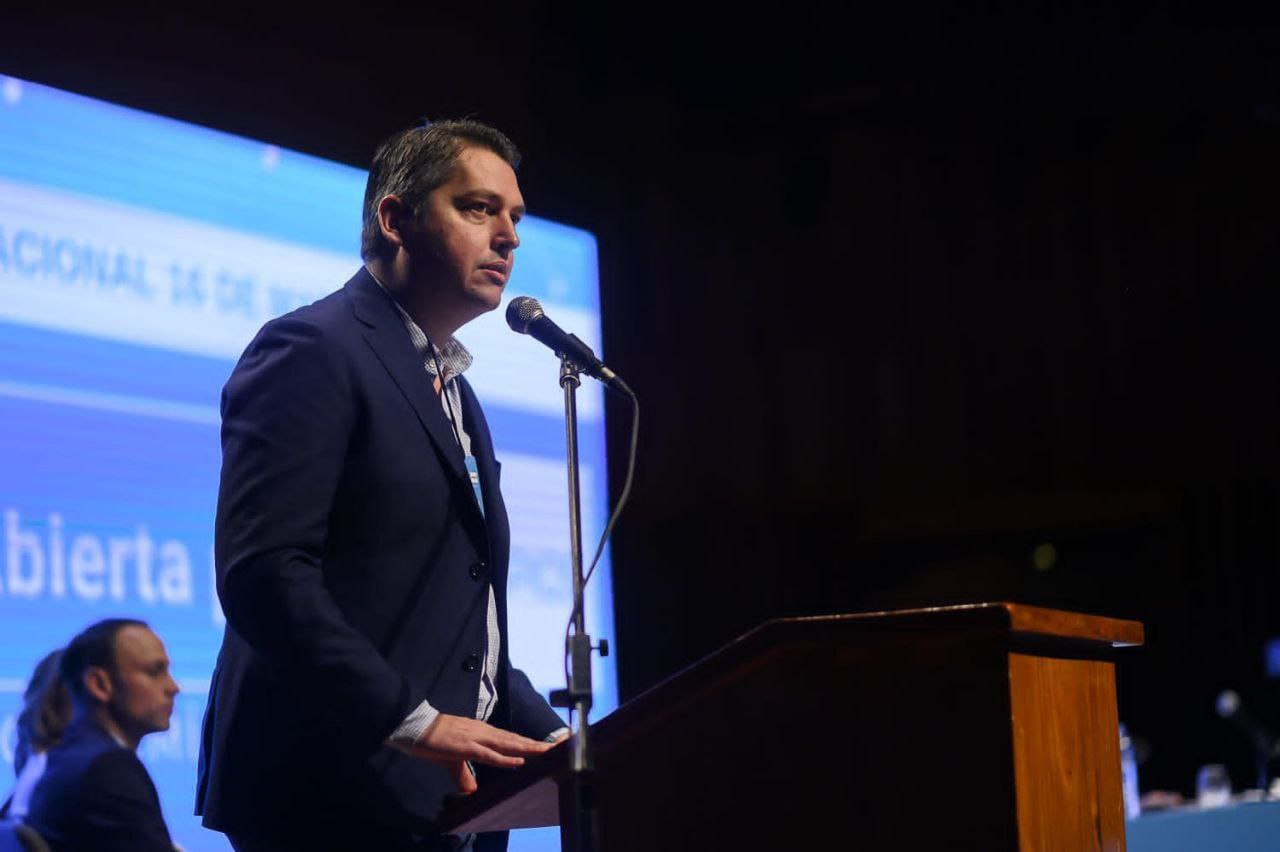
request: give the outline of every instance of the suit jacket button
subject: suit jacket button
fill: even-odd
[[[467,655],[463,662],[462,668],[466,672],[471,673],[476,671],[479,669],[480,661],[480,655],[476,653],[472,653]]]
[[[485,563],[481,561],[473,564],[469,567],[469,576],[474,580],[479,580],[482,576],[486,567]]]

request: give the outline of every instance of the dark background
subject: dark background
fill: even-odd
[[[1031,2],[1005,12],[939,5],[840,12],[778,7],[753,15],[695,7],[406,9],[361,2],[338,11],[120,4],[92,11],[5,11],[0,71],[365,167],[378,140],[420,117],[471,115],[505,128],[526,154],[521,185],[534,213],[589,228],[599,236],[607,360],[639,391],[645,414],[635,495],[614,540],[618,664],[624,700],[770,617],[1004,598],[1143,620],[1148,644],[1122,656],[1121,715],[1150,746],[1142,787],[1190,790],[1198,764],[1226,760],[1239,787],[1252,777],[1246,740],[1212,713],[1217,690],[1233,686],[1280,728],[1280,686],[1263,675],[1262,642],[1280,633],[1280,497],[1275,293],[1280,245],[1280,15],[1174,5],[1159,11]],[[624,471],[628,420],[624,408],[609,409],[614,494]],[[1031,559],[1042,543],[1057,551],[1046,571]],[[806,708],[781,726],[817,724]]]

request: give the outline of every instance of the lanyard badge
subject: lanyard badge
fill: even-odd
[[[468,454],[465,458],[465,465],[473,490],[476,501],[483,518],[484,514],[484,507],[483,494],[476,460],[473,455]]]

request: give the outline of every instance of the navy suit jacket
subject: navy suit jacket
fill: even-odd
[[[35,829],[55,852],[172,852],[173,846],[162,816],[158,795],[149,774],[133,750],[121,746],[91,720],[83,717],[68,728],[61,743],[49,751],[46,771],[34,789],[25,822]]]
[[[222,393],[223,460],[216,523],[217,588],[227,621],[204,722],[196,806],[207,827],[244,835],[292,834],[326,820],[432,832],[444,796],[456,790],[444,769],[385,746],[384,741],[424,698],[443,713],[474,717],[485,650],[488,587],[494,586],[502,644],[497,683],[500,698],[490,723],[541,739],[563,723],[508,659],[506,585],[510,536],[491,437],[476,397],[464,380],[461,387],[463,425],[472,440],[485,502],[482,516],[456,438],[393,301],[363,267],[340,291],[267,324],[245,351]]]

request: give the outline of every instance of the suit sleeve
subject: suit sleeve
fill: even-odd
[[[350,744],[373,751],[425,696],[385,661],[368,639],[350,626],[323,583],[321,562],[328,530],[328,519],[342,474],[356,407],[350,366],[338,347],[309,322],[292,315],[269,323],[247,350],[225,387],[222,402],[223,457],[216,525],[217,589],[229,625],[269,662],[272,671],[299,695],[299,702],[322,700],[325,709],[344,721]]]
[[[535,690],[528,678],[521,670],[512,667],[509,671],[508,680],[508,696],[510,704],[510,727],[514,732],[533,739],[544,739],[553,732],[565,727],[565,722],[549,705],[545,698]]]
[[[82,841],[97,852],[173,852],[174,847],[162,815],[154,786],[146,770],[133,752],[125,749],[111,749],[92,763],[86,778],[86,790],[82,799],[84,810],[76,819],[77,826],[83,831]]]

